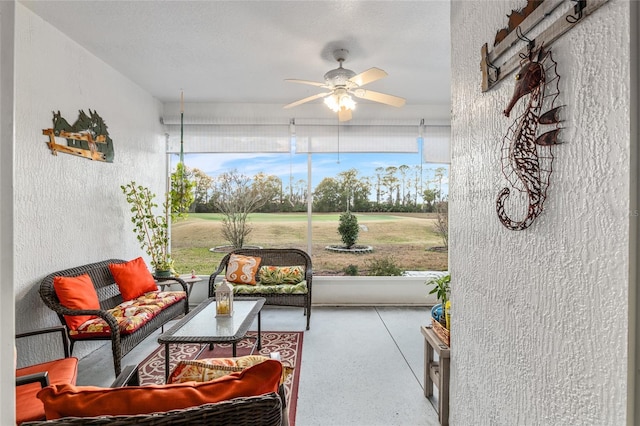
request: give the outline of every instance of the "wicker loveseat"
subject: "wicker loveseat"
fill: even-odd
[[[241,397],[226,401],[198,406],[190,408],[157,413],[126,416],[72,417],[67,417],[55,420],[23,423],[24,426],[44,426],[49,425],[64,426],[80,426],[103,425],[117,426],[132,425],[183,425],[187,426],[202,425],[231,426],[283,426],[282,417],[281,400],[277,393],[270,393],[252,397]]]
[[[71,353],[76,342],[83,340],[110,340],[112,345],[114,368],[116,377],[121,373],[121,359],[143,340],[156,330],[179,315],[188,313],[189,309],[187,294],[187,284],[179,278],[175,277],[168,278],[154,277],[159,282],[166,280],[177,281],[183,288],[184,294],[175,295],[175,300],[163,306],[153,317],[145,319],[143,323],[133,331],[123,329],[122,323],[111,313],[118,311],[117,307],[123,303],[123,298],[108,265],[128,263],[124,260],[114,259],[103,261],[55,272],[45,277],[40,284],[40,295],[45,304],[57,314],[61,324],[65,326],[70,342]],[[88,274],[99,299],[100,310],[72,310],[62,305],[54,288],[54,277],[78,277],[84,274]],[[69,328],[64,316],[96,316],[105,322],[107,327],[103,333],[76,333]]]
[[[86,426],[93,425],[109,425],[113,426],[136,425],[188,425],[249,426],[288,426],[288,419],[287,410],[284,403],[286,400],[283,386],[280,386],[278,393],[272,392],[254,396],[239,397],[219,402],[205,404],[188,408],[156,412],[149,414],[121,415],[104,415],[93,417],[65,417],[53,420],[22,423],[26,426],[67,425],[67,426],[78,425]],[[125,366],[122,372],[111,385],[112,388],[127,386],[139,386],[137,366]],[[155,385],[155,390],[160,389],[161,385]]]
[[[312,279],[313,275],[311,258],[303,250],[291,248],[268,248],[264,249],[256,248],[241,248],[233,251],[225,256],[221,261],[217,270],[210,275],[209,284],[209,297],[215,297],[216,277],[224,278],[232,255],[239,255],[260,258],[259,267],[265,266],[288,267],[299,266],[304,268],[302,282],[294,284],[261,285],[259,274],[256,285],[234,285],[234,294],[238,296],[265,297],[265,305],[272,305],[302,307],[307,318],[305,329],[309,330],[310,323],[312,296]]]

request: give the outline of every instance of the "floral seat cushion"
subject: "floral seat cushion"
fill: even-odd
[[[115,318],[118,323],[120,334],[125,335],[133,333],[153,318],[165,308],[174,304],[186,298],[185,292],[181,291],[156,291],[154,292],[149,292],[135,299],[123,302],[114,308],[108,310]],[[77,330],[70,330],[70,336],[79,338],[100,337],[106,337],[110,336],[110,328],[104,319],[97,317],[85,322],[79,326]]]
[[[275,285],[271,284],[267,285],[263,285],[259,284],[255,285],[245,285],[233,284],[234,294],[240,294],[244,295],[251,294],[306,294],[308,291],[306,280],[304,280],[296,284],[279,284]]]
[[[292,284],[297,284],[304,280],[305,270],[305,266],[274,266],[266,265],[260,267],[259,274],[259,284],[265,285]]]

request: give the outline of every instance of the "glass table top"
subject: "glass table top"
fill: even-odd
[[[263,306],[265,302],[265,298],[253,298],[233,299],[233,315],[226,317],[216,317],[216,306],[214,298],[209,298],[194,309],[170,329],[159,336],[158,343],[185,342],[199,342],[232,341],[241,339],[246,333]]]

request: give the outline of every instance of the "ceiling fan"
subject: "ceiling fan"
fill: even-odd
[[[329,71],[324,75],[324,83],[297,79],[286,79],[286,81],[316,86],[330,90],[327,92],[319,93],[294,102],[284,106],[284,108],[291,108],[319,98],[324,98],[324,103],[337,114],[340,122],[351,120],[352,116],[351,112],[355,106],[355,102],[351,96],[397,107],[403,106],[406,102],[404,98],[364,89],[361,87],[389,75],[384,70],[377,68],[371,68],[359,74],[343,67],[343,63],[346,59],[349,52],[344,49],[338,49],[333,52],[334,57],[339,63],[339,67]]]

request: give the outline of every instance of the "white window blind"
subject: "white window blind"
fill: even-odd
[[[296,153],[324,153],[393,152],[414,153],[418,152],[417,135],[417,126],[369,125],[296,125]]]
[[[300,125],[295,125],[296,147],[295,152],[300,154],[313,153],[357,153],[361,152],[380,153],[419,153],[418,130],[417,126],[401,125],[344,125],[312,124]],[[287,124],[184,124],[183,149],[185,153],[288,153],[291,149],[291,127]],[[423,157],[425,162],[450,164],[450,126],[429,126],[424,127],[423,136]],[[180,125],[172,123],[164,125],[168,136],[167,153],[180,153]]]
[[[214,125],[198,124],[196,125],[184,125],[183,148],[185,153],[281,153],[290,151],[289,125]],[[165,125],[165,129],[169,136],[168,140],[167,153],[180,153],[180,124]]]
[[[424,128],[423,157],[425,163],[435,163],[450,164],[451,160],[450,149],[451,130],[450,126],[433,126],[429,125]]]

